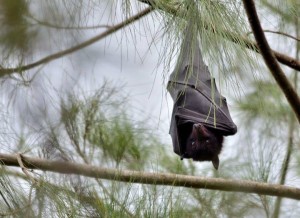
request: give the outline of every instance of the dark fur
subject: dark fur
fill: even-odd
[[[219,163],[218,155],[219,155],[222,149],[224,136],[221,133],[213,129],[208,128],[201,124],[194,124],[189,122],[180,126],[182,145],[186,147],[182,148],[183,152],[182,158],[191,158],[195,161],[212,161],[215,168],[218,169]]]

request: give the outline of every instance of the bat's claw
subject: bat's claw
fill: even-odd
[[[219,166],[219,159],[217,155],[213,157],[212,162],[213,165],[216,170],[218,170]]]

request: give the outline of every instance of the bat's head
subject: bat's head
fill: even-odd
[[[190,132],[184,140],[186,141],[184,143],[185,147],[183,157],[186,158],[191,158],[195,161],[212,161],[214,167],[218,170],[219,164],[219,159],[218,155],[219,155],[222,149],[223,139],[224,137],[218,132],[208,128],[201,124],[192,124],[191,122],[191,126],[187,129]]]

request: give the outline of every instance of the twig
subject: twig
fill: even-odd
[[[244,180],[235,180],[216,178],[208,178],[184,175],[165,173],[155,173],[126,170],[121,170],[105,168],[87,165],[85,164],[78,164],[60,161],[51,161],[39,158],[25,157],[23,154],[22,158],[24,165],[28,168],[65,174],[74,174],[94,178],[99,178],[118,181],[134,183],[156,185],[177,186],[189,188],[204,189],[225,191],[249,193],[254,193],[262,195],[266,195],[277,196],[300,200],[300,189],[298,188],[290,187],[282,185],[263,183]],[[0,164],[11,166],[19,166],[16,155],[2,154],[0,152]]]
[[[16,155],[17,161],[22,170],[29,179],[34,183],[36,182],[35,178],[31,175],[30,174],[27,169],[24,165],[22,160],[22,156],[20,153]]]
[[[259,20],[253,0],[243,0],[244,7],[246,11],[247,16],[253,32],[259,49],[262,55],[264,60],[272,75],[283,92],[297,117],[297,118],[300,123],[300,99],[297,93],[285,75],[277,61],[266,39]]]
[[[206,30],[211,31],[216,34],[220,35],[237,44],[245,47],[256,52],[260,53],[257,43],[256,43],[251,40],[247,38],[231,32],[226,30],[218,30],[207,23],[206,22],[203,26]],[[186,14],[181,10],[177,8],[169,6],[165,4],[157,4],[157,0],[137,0],[139,1],[150,5],[154,5],[157,8],[161,10],[174,15],[180,17],[184,18],[183,14]],[[300,71],[300,61],[281,53],[280,53],[273,50],[272,51],[279,62],[289,67],[298,71]]]
[[[263,30],[264,32],[277,34],[282,35],[288,37],[297,41],[300,41],[300,39],[291,35],[288,34],[284,32],[279,31],[267,30]],[[250,33],[246,33],[248,34],[246,35],[253,34],[253,32],[248,32]]]
[[[113,26],[109,25],[104,25],[86,26],[62,26],[45,21],[42,21],[29,14],[26,16],[31,19],[37,23],[39,25],[45,26],[45,27],[57,29],[72,30],[85,30],[89,29],[106,28],[110,28]]]
[[[2,77],[9,74],[17,72],[20,72],[34,68],[42,64],[45,64],[49,62],[62,57],[70,54],[88,46],[98,41],[115,32],[132,23],[142,17],[150,13],[153,9],[153,7],[148,7],[148,8],[120,23],[113,26],[106,31],[101,34],[94,37],[88,40],[77,45],[62,51],[53,54],[45,57],[37,61],[30,64],[17,67],[13,68],[1,68],[0,66],[0,77]]]

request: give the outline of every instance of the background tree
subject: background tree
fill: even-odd
[[[3,164],[0,171],[0,215],[10,217],[46,217],[50,216],[67,217],[224,217],[292,217],[299,214],[299,201],[279,197],[283,196],[299,200],[299,189],[287,189],[295,195],[281,195],[249,189],[250,194],[244,194],[249,180],[260,183],[249,183],[250,186],[264,183],[271,188],[273,183],[298,187],[300,158],[299,149],[299,123],[297,119],[297,98],[289,95],[284,86],[280,88],[262,59],[261,42],[256,40],[255,29],[251,30],[242,1],[175,1],[161,0],[139,1],[135,0],[113,1],[37,1],[11,0],[0,1],[1,23],[0,37],[1,61],[0,65],[1,87],[1,144],[0,159]],[[227,98],[239,131],[238,135],[227,139],[221,158],[220,170],[215,172],[210,163],[196,163],[187,160],[182,161],[173,153],[168,131],[171,108],[171,102],[166,93],[165,86],[174,65],[181,41],[186,19],[194,19],[198,28],[194,33],[199,37],[205,60],[217,81],[219,88]],[[297,93],[300,67],[299,58],[299,4],[297,0],[275,1],[260,0],[255,2],[261,24],[272,50],[293,90]],[[75,173],[68,167],[73,163],[81,166],[116,169],[120,172],[109,177],[111,171],[104,171],[102,176],[89,176],[82,171]],[[196,183],[192,183],[196,177],[177,177],[178,181],[167,183],[166,178],[173,178],[169,173],[198,176]],[[29,164],[26,158],[32,157],[50,164],[43,167]],[[183,187],[179,180],[191,182],[191,188]],[[126,169],[139,171],[134,176]],[[210,177],[236,180],[211,180]],[[207,185],[198,187],[199,181]],[[62,163],[57,169],[55,162]],[[215,181],[219,185],[212,189]],[[280,192],[283,186],[276,186]],[[18,169],[9,165],[19,165]]]

